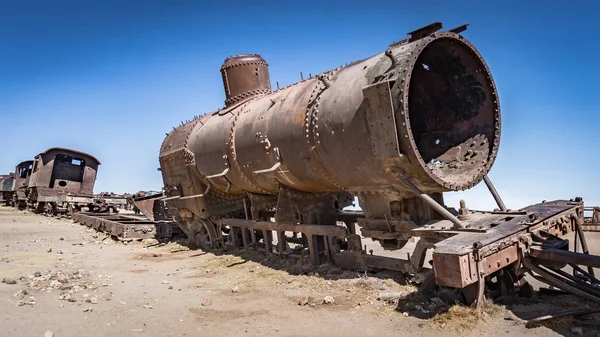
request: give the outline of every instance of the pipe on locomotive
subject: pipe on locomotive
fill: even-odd
[[[226,59],[221,69],[226,95],[226,107],[214,113],[202,116],[187,139],[187,149],[193,154],[194,162],[207,184],[227,194],[277,194],[280,185],[304,192],[348,191],[393,186],[411,193],[411,188],[401,182],[406,178],[421,191],[428,194],[469,189],[479,183],[490,170],[496,158],[500,139],[500,110],[496,88],[488,67],[476,48],[455,30],[437,32],[441,27],[434,24],[411,33],[411,37],[393,44],[385,51],[371,57],[345,65],[272,92],[267,63],[258,55],[240,55]]]

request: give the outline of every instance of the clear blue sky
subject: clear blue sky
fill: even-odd
[[[1,118],[0,173],[9,172],[17,162],[28,159],[50,146],[72,147],[95,155],[102,161],[95,191],[132,192],[142,189],[160,189],[162,185],[158,161],[158,151],[166,132],[181,121],[222,107],[224,98],[219,67],[225,57],[240,53],[260,53],[269,63],[273,86],[277,80],[283,86],[299,80],[299,72],[316,73],[381,52],[392,42],[404,38],[407,32],[436,21],[442,21],[448,29],[466,23],[472,24],[464,34],[479,50],[489,65],[499,90],[503,122],[500,152],[490,176],[511,208],[546,199],[581,197],[591,203],[600,204],[600,68],[598,60],[600,53],[596,24],[599,5],[591,1],[450,1],[430,0],[419,4],[414,1],[230,1],[184,1],[57,1],[0,1],[0,114]],[[493,201],[481,184],[467,193],[447,195],[448,205],[457,205],[458,198],[464,197],[472,208],[493,206]]]

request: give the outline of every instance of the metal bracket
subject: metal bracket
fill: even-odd
[[[262,134],[262,132],[257,132],[255,138],[258,143],[263,146],[263,148],[267,153],[268,154],[270,152],[271,148],[271,144],[266,134]]]
[[[412,31],[408,33],[409,37],[409,42],[411,42],[419,40],[428,36],[434,33],[443,28],[443,26],[441,22],[435,22],[431,24],[420,28],[416,30]]]
[[[445,207],[441,205],[427,194],[422,191],[407,178],[406,178],[402,169],[394,167],[389,170],[395,174],[397,179],[401,181],[406,187],[423,200],[428,204],[435,210],[447,219],[454,223],[456,229],[464,229],[465,225],[458,218],[448,211]]]
[[[208,179],[212,179],[225,176],[228,172],[230,168],[228,166],[225,170],[220,173],[213,175],[207,176],[204,178]]]
[[[464,31],[468,29],[466,28],[470,25],[468,24],[464,24],[462,25],[449,30],[449,32],[453,32],[454,33],[459,34]]]
[[[252,96],[235,103],[235,104],[232,105],[223,109],[217,111],[212,115],[218,115],[222,116],[232,112],[239,107],[251,100],[257,97]]]
[[[483,179],[490,192],[495,200],[499,208],[502,212],[506,212],[508,210],[507,209],[499,194],[495,188],[491,181],[487,175],[483,175]]]
[[[225,176],[228,172],[230,168],[230,166],[228,162],[228,158],[227,155],[224,155],[223,158],[225,161],[226,169],[220,173],[204,177],[207,179],[212,179]]]
[[[208,194],[211,188],[211,186],[212,185],[208,184],[206,189],[202,194],[198,194],[189,196],[182,197],[181,196],[179,200],[184,200],[196,198],[200,198],[203,197]]]
[[[390,44],[390,47],[394,47],[407,44],[424,38],[438,31],[443,28],[443,24],[439,22],[435,22],[429,25],[428,25],[407,33],[408,37],[404,39],[394,43]],[[459,27],[453,29],[458,31],[455,32],[458,33],[463,31],[467,28],[462,26],[468,26],[464,25]]]
[[[276,157],[277,163],[274,164],[271,168],[267,168],[267,169],[253,171],[253,174],[256,175],[272,172],[276,171],[281,165],[282,164],[280,155],[278,147],[274,147],[276,148],[273,148],[273,152],[274,152]]]
[[[385,51],[385,55],[391,60],[391,65],[388,71],[396,67],[398,63],[397,59],[396,58],[393,54],[392,49],[388,47],[389,48]]]
[[[181,198],[181,196],[174,196],[172,197],[168,197],[161,200],[161,201],[165,202],[169,200],[172,200]]]
[[[220,173],[204,177],[208,180],[216,178],[223,177],[227,174],[230,169],[230,165],[229,164],[227,155],[223,155],[223,159],[225,160],[226,169]],[[227,182],[226,193],[228,193],[231,187],[231,182],[230,184],[229,180],[225,179]],[[210,182],[208,184],[210,187]],[[209,191],[207,190],[208,191],[204,193],[206,193]]]
[[[330,83],[327,78],[325,74],[319,74],[318,76],[317,74],[317,79],[321,81],[325,86],[325,89],[329,88],[331,84]]]
[[[177,199],[181,197],[181,191],[180,186],[175,185],[173,186],[165,186],[164,189],[165,192],[162,193],[167,193],[171,191],[175,191],[179,192],[179,195],[177,196],[168,197],[164,196],[159,199],[157,199],[164,203],[169,200],[172,200]]]

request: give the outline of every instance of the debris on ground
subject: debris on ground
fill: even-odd
[[[410,295],[410,293],[380,293],[376,300],[378,300],[382,301],[389,302],[396,300],[404,299]]]
[[[2,281],[2,283],[13,285],[18,283],[17,282],[15,279],[9,278],[3,278]]]

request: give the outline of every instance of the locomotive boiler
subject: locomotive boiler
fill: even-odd
[[[411,188],[416,188],[441,203],[441,192],[466,189],[476,185],[491,168],[498,150],[500,135],[500,113],[496,90],[490,73],[483,59],[471,44],[456,33],[449,31],[429,35],[413,33],[410,38],[391,45],[386,51],[369,58],[346,65],[272,92],[266,63],[259,55],[239,55],[227,59],[221,68],[227,97],[225,108],[197,119],[178,128],[165,139],[161,151],[161,167],[167,188],[173,187],[182,198],[199,195],[195,198],[172,200],[173,205],[190,203],[188,209],[198,218],[208,218],[243,209],[243,199],[258,196],[282,196],[280,192],[313,195],[336,194],[338,210],[353,199],[347,191],[357,195],[367,219],[404,220],[414,210],[420,214],[409,219],[419,227],[433,215],[427,203],[414,196]],[[169,173],[186,167],[196,179],[185,184]],[[212,203],[210,191],[224,200]],[[310,219],[324,224],[327,219]],[[172,152],[181,151],[175,159]]]
[[[213,249],[228,245],[262,250],[269,254],[308,254],[315,265],[325,260],[345,268],[384,268],[417,274],[427,271],[427,278],[445,289],[458,289],[462,300],[473,303],[482,296],[485,282],[507,283],[512,287],[493,286],[489,289],[514,289],[523,285],[518,234],[542,226],[555,235],[573,230],[582,216],[580,200],[539,204],[516,212],[507,210],[487,176],[494,163],[500,143],[501,116],[498,95],[490,70],[476,48],[460,34],[466,25],[443,32],[441,23],[435,23],[409,33],[406,39],[393,43],[376,55],[307,78],[286,87],[272,91],[267,63],[260,55],[244,54],[227,58],[221,68],[226,100],[223,108],[183,123],[168,133],[161,146],[159,159],[165,194],[162,199],[192,244],[203,249]],[[463,202],[459,210],[444,206],[442,192],[470,189],[484,179],[498,204],[498,209],[490,212],[470,212]],[[365,253],[361,239],[372,239],[388,250],[402,249],[413,236],[419,238],[407,259],[378,256]],[[433,248],[433,271],[424,269],[425,252]],[[345,211],[356,196],[359,200],[362,212]]]

